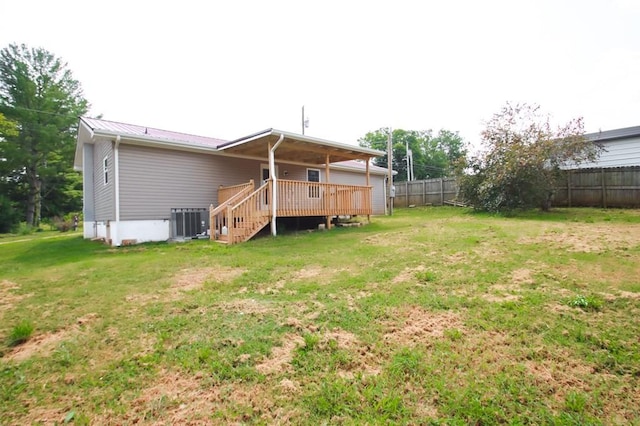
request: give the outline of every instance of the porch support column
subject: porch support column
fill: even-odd
[[[368,157],[365,161],[366,167],[366,186],[370,188],[370,160]],[[372,207],[372,196],[371,198],[372,192],[373,191],[369,190],[369,194],[370,196],[368,201],[369,207],[370,210]],[[370,223],[370,214],[367,214],[367,222]]]
[[[326,153],[325,169],[326,183],[330,183],[330,155]],[[332,196],[330,187],[326,187],[329,189],[329,199],[324,201],[328,203],[328,208],[331,209],[332,201]],[[326,217],[326,227],[327,229],[331,229],[331,215],[330,215]]]
[[[278,147],[284,139],[284,135],[282,133],[278,140],[272,148],[270,143],[269,146],[269,167],[271,183],[272,187],[271,190],[272,198],[271,231],[273,236],[277,235],[276,227],[277,211],[277,178],[275,170],[275,152]]]

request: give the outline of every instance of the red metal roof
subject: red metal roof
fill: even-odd
[[[103,132],[116,134],[142,137],[156,139],[162,139],[194,146],[203,146],[215,148],[227,142],[226,140],[164,130],[148,127],[98,119],[83,117],[80,119],[88,125],[94,132]]]

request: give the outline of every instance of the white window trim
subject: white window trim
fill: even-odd
[[[108,156],[105,156],[103,159],[102,166],[103,164],[103,183],[105,186],[108,185],[109,181],[108,171],[109,173],[108,166]]]
[[[306,171],[306,178],[307,182],[321,183],[322,179],[322,174],[320,169],[312,168],[307,168]],[[319,187],[315,187],[315,188],[310,186],[308,190],[307,197],[311,199],[318,199],[322,197],[321,192]],[[310,181],[309,178],[309,171],[316,171],[318,174],[318,182]]]
[[[260,178],[261,186],[263,181],[262,178],[262,173],[263,169],[269,170],[269,164],[267,163],[261,163],[260,170]],[[279,168],[278,165],[275,165],[275,169],[276,179],[279,175],[278,172]]]
[[[306,171],[306,179],[309,183],[309,171],[317,171],[318,173],[318,183],[322,182],[322,174],[320,169],[312,168],[307,168]]]

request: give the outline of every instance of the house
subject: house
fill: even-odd
[[[581,163],[577,165],[570,163],[561,168],[566,169],[566,178],[557,189],[554,195],[554,204],[560,206],[567,206],[617,207],[636,208],[640,206],[640,126],[636,126],[585,134],[585,137],[602,148],[599,156],[595,161]]]
[[[269,129],[233,141],[229,141],[104,120],[82,117],[79,123],[74,166],[83,173],[84,219],[84,238],[103,238],[114,246],[206,234],[220,242],[235,243],[247,240],[271,223],[272,233],[276,233],[276,217],[322,217],[330,228],[332,217],[344,215],[372,215],[385,213],[385,179],[387,170],[369,164],[372,158],[384,154],[378,151],[273,129]]]
[[[596,143],[603,148],[598,159],[593,162],[587,162],[572,166],[567,168],[576,169],[607,168],[618,167],[640,166],[640,125],[633,127],[623,128],[584,134],[587,139]]]

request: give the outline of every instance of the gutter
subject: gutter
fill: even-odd
[[[272,212],[271,231],[273,236],[277,235],[276,227],[277,203],[277,177],[275,171],[275,152],[279,145],[283,142],[284,138],[284,134],[280,134],[279,138],[275,145],[269,150],[269,164],[270,176],[272,183]]]

